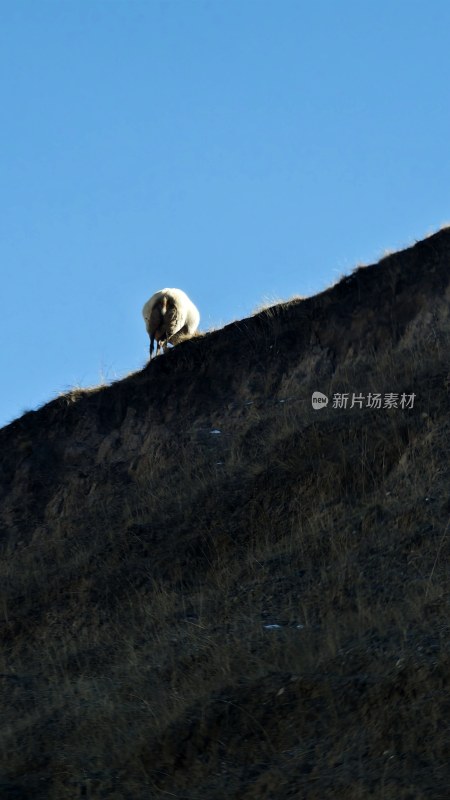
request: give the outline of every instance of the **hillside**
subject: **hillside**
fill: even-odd
[[[112,386],[73,391],[0,430],[0,656],[0,799],[36,800],[179,798],[183,800],[363,800],[445,800],[450,792],[449,672],[449,459],[450,229],[444,229],[411,247],[355,272],[318,296],[282,304],[182,344]],[[395,407],[367,407],[368,393],[399,394]],[[316,389],[331,398],[326,408],[313,410],[310,397]],[[332,397],[349,392],[348,408],[333,407]],[[400,407],[400,395],[413,396],[412,407]],[[352,393],[365,399],[351,406]]]

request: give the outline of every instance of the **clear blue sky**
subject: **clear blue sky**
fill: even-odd
[[[145,364],[149,345],[140,311],[145,300],[158,289],[168,285],[185,289],[200,309],[202,330],[249,315],[262,301],[319,291],[358,264],[376,261],[385,250],[405,247],[450,220],[450,3],[445,0],[105,0],[0,0],[0,168],[1,360],[0,425],[75,385],[87,386],[113,380]]]

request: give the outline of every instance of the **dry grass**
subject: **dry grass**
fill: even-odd
[[[111,478],[97,489],[95,500],[77,516],[78,490],[76,486],[52,528],[36,532],[31,542],[3,555],[1,578],[5,627],[12,632],[3,654],[2,679],[8,711],[4,712],[2,734],[6,788],[23,784],[37,797],[83,797],[282,798],[291,796],[361,798],[443,797],[448,775],[447,707],[444,691],[448,674],[448,621],[444,590],[448,559],[448,507],[444,501],[449,475],[445,454],[450,443],[449,427],[437,412],[444,398],[438,394],[413,412],[321,410],[320,417],[295,402],[272,404],[216,420],[219,436],[192,427],[177,444],[162,440],[157,429],[125,490]],[[390,385],[396,371],[384,361],[376,375],[380,392]],[[418,364],[403,367],[423,385]],[[337,375],[331,384],[347,385]]]
[[[80,410],[84,441],[67,440],[72,454],[60,471],[39,522],[28,495],[22,498],[26,523],[20,535],[12,536],[0,559],[1,613],[0,691],[2,704],[0,797],[44,800],[181,798],[185,800],[285,800],[289,798],[360,800],[444,800],[450,783],[448,569],[450,550],[448,371],[449,332],[443,315],[407,330],[398,346],[367,350],[331,366],[326,348],[313,348],[274,378],[286,347],[279,310],[262,317],[258,330],[247,321],[239,329],[253,361],[253,371],[241,371],[238,389],[205,407],[214,385],[207,383],[202,413],[173,412],[166,423],[153,414],[148,425],[101,388],[97,397],[68,398],[99,403],[98,420]],[[335,392],[417,392],[414,409],[311,409],[310,396],[317,389],[332,397]],[[152,365],[152,377],[175,362],[171,352]],[[17,453],[36,449],[36,441],[24,430]],[[85,455],[98,433],[96,425],[106,429],[92,458]],[[188,345],[181,352],[183,369],[188,369],[194,352]],[[106,424],[119,406],[121,425]],[[71,432],[74,418],[63,417]],[[270,346],[281,353],[267,357]],[[201,363],[207,380],[208,360]]]
[[[305,299],[305,295],[295,295],[287,299],[283,299],[278,297],[274,295],[266,295],[256,307],[252,311],[252,316],[258,315],[265,311],[269,311],[275,306],[284,304],[288,302],[293,302],[300,301]]]

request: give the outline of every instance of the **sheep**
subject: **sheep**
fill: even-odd
[[[152,358],[155,340],[157,344],[156,356],[162,347],[165,351],[169,343],[174,345],[194,335],[198,327],[200,319],[199,311],[186,294],[180,289],[165,288],[157,292],[145,303],[142,312],[150,339],[150,359]]]

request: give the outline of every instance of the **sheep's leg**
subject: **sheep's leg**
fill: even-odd
[[[150,351],[149,349],[150,357],[150,361],[152,358],[154,347],[155,338],[153,334],[150,337]]]
[[[178,331],[171,336],[169,342],[174,346],[175,346],[185,340],[191,338],[187,331],[187,326],[185,325]]]

